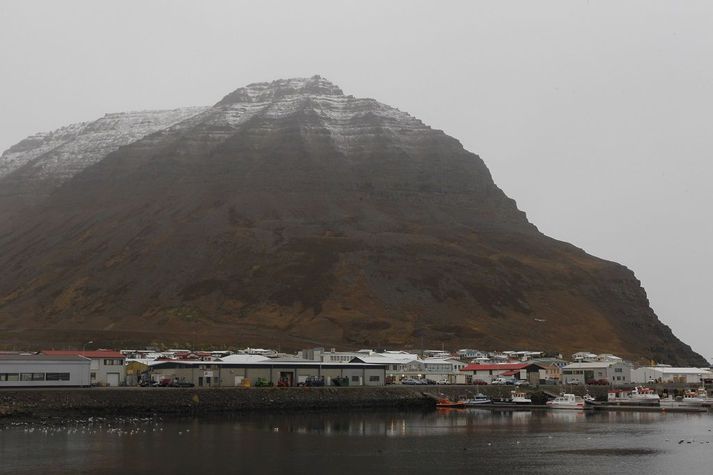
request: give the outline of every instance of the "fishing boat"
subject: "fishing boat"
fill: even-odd
[[[702,400],[702,405],[705,406],[712,406],[713,404],[713,398],[711,398],[705,388],[705,387],[702,386],[695,391],[696,397]]]
[[[442,409],[458,408],[462,408],[466,407],[464,401],[453,401],[447,398],[441,398],[436,401],[436,407]]]
[[[487,396],[481,393],[477,393],[474,397],[465,399],[459,402],[464,402],[465,407],[474,407],[486,405],[492,403],[492,400]]]
[[[585,408],[585,402],[583,398],[569,393],[564,393],[552,400],[546,402],[547,407],[551,409],[559,409],[580,410]]]
[[[630,391],[614,389],[609,390],[607,403],[610,405],[627,405],[650,406],[660,406],[660,398],[656,391],[650,388],[642,387],[636,387]]]
[[[511,395],[510,402],[514,404],[521,405],[528,405],[532,403],[531,398],[525,392],[519,391],[513,390],[515,391],[511,391]]]
[[[699,391],[686,391],[680,401],[683,406],[688,406],[701,407],[705,404],[706,400],[707,393],[703,390],[704,395],[700,393]]]

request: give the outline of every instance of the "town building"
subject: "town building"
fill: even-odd
[[[459,358],[464,361],[468,361],[469,362],[477,358],[487,358],[488,354],[480,350],[472,349],[459,349],[456,353]]]
[[[434,357],[423,359],[424,369],[424,378],[441,383],[454,384],[465,384],[465,375],[461,370],[468,365],[459,359],[453,358],[443,358]]]
[[[125,356],[121,353],[117,351],[107,350],[95,350],[91,351],[77,350],[43,350],[41,353],[48,356],[81,356],[90,360],[90,381],[91,385],[104,386],[121,386],[126,384],[126,379]]]
[[[673,384],[700,384],[706,381],[713,380],[713,373],[708,369],[689,367],[690,368],[673,367],[662,365],[656,366],[642,367],[631,370],[631,374],[632,382],[644,384],[653,382]]]
[[[0,387],[82,387],[90,385],[90,360],[81,356],[69,355],[60,355],[54,356],[31,354],[2,354],[0,358]]]
[[[581,362],[591,362],[596,360],[597,356],[596,354],[590,352],[582,351],[584,352],[579,352],[575,353],[571,356],[571,360],[576,363]]]
[[[568,362],[559,358],[537,358],[532,360],[533,363],[541,364],[545,368],[546,372],[546,380],[552,382],[559,382],[561,378],[561,369],[565,366],[569,364]]]
[[[466,374],[466,383],[469,384],[480,381],[488,384],[499,377],[510,378],[527,382],[531,384],[538,384],[546,379],[546,370],[544,366],[536,363],[505,363],[483,364],[474,363],[464,367],[461,371]]]
[[[561,384],[587,384],[591,382],[604,382],[614,385],[623,385],[631,383],[631,365],[623,361],[592,361],[584,362],[572,363],[561,368]]]
[[[171,381],[193,384],[198,387],[235,387],[260,384],[295,386],[306,383],[310,377],[322,380],[326,386],[336,384],[354,386],[380,386],[385,384],[386,374],[385,365],[350,363],[330,363],[296,360],[282,361],[278,359],[252,360],[239,360],[238,356],[253,356],[260,357],[260,355],[231,355],[227,360],[207,362],[184,360],[155,361],[150,366],[150,377],[154,382]]]

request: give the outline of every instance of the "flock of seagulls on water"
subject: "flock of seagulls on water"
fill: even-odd
[[[39,434],[50,436],[63,434],[70,435],[95,435],[103,433],[120,437],[125,436],[134,436],[148,434],[175,433],[179,436],[187,435],[191,432],[191,428],[170,428],[167,432],[164,421],[160,418],[154,417],[91,417],[84,419],[59,420],[53,419],[36,421],[32,420],[9,421],[4,424],[0,424],[0,432],[11,431],[22,432],[26,434]],[[677,445],[692,444],[710,444],[711,440],[679,439]],[[520,445],[521,441],[517,440],[509,443],[509,445]],[[279,427],[271,427],[272,432],[279,432]],[[492,447],[496,442],[488,442],[487,446]],[[664,442],[671,443],[672,439],[666,438]],[[553,435],[548,435],[548,439],[552,439]],[[592,436],[586,439],[591,440]],[[712,428],[707,431],[712,432]]]
[[[86,419],[30,421],[13,421],[4,426],[0,425],[0,432],[10,430],[21,431],[27,434],[37,433],[50,436],[62,434],[71,435],[96,435],[102,433],[119,436],[131,436],[144,434],[161,433],[165,431],[162,419],[152,418],[90,417]],[[177,431],[178,435],[190,433],[190,427]]]

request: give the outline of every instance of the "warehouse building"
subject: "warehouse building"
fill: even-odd
[[[222,361],[193,361],[177,360],[155,361],[150,366],[150,376],[153,381],[159,382],[168,380],[184,383],[191,383],[198,387],[236,387],[248,385],[255,385],[259,382],[275,385],[298,386],[306,383],[310,380],[323,380],[326,387],[335,384],[354,386],[381,386],[385,384],[386,365],[348,363],[328,363],[308,361],[269,359],[261,360],[255,357],[243,361],[235,354]]]
[[[709,369],[689,367],[674,367],[659,365],[661,366],[642,367],[631,370],[631,378],[633,383],[649,383],[653,382],[662,383],[693,384],[701,384],[707,381],[713,380],[713,374]]]
[[[53,356],[28,354],[2,354],[0,358],[0,388],[5,387],[84,387],[90,385],[90,359],[78,356]]]
[[[45,350],[41,353],[50,356],[81,356],[89,359],[91,363],[90,374],[90,379],[91,385],[100,386],[122,386],[126,384],[126,376],[125,357],[122,353],[111,350]]]

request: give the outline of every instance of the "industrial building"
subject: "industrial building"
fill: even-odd
[[[665,366],[659,366],[641,367],[631,371],[632,383],[648,383],[652,382],[663,383],[692,384],[701,384],[707,381],[713,380],[713,373],[708,369],[691,367],[685,368]]]
[[[248,384],[254,385],[259,381],[273,385],[283,384],[287,386],[295,386],[306,383],[309,377],[323,380],[325,385],[330,386],[338,379],[340,383],[352,386],[381,386],[385,384],[386,365],[350,363],[326,363],[322,362],[269,359],[259,360],[253,357],[242,362],[238,355],[232,355],[224,361],[198,361],[180,360],[156,361],[150,364],[150,376],[153,381],[169,380],[184,383],[191,383],[198,387],[236,387]]]
[[[102,386],[122,386],[126,384],[126,377],[125,356],[120,352],[109,350],[94,350],[90,351],[78,350],[45,350],[40,353],[50,356],[80,356],[89,359],[91,364],[90,373],[90,381],[91,385]]]
[[[631,364],[619,360],[610,359],[606,361],[598,361],[574,363],[565,366],[561,368],[561,382],[564,384],[587,384],[593,382],[604,382],[614,385],[623,385],[631,383]]]
[[[2,354],[0,358],[0,387],[84,387],[90,385],[90,360],[81,356],[71,355],[54,356],[30,354]]]

